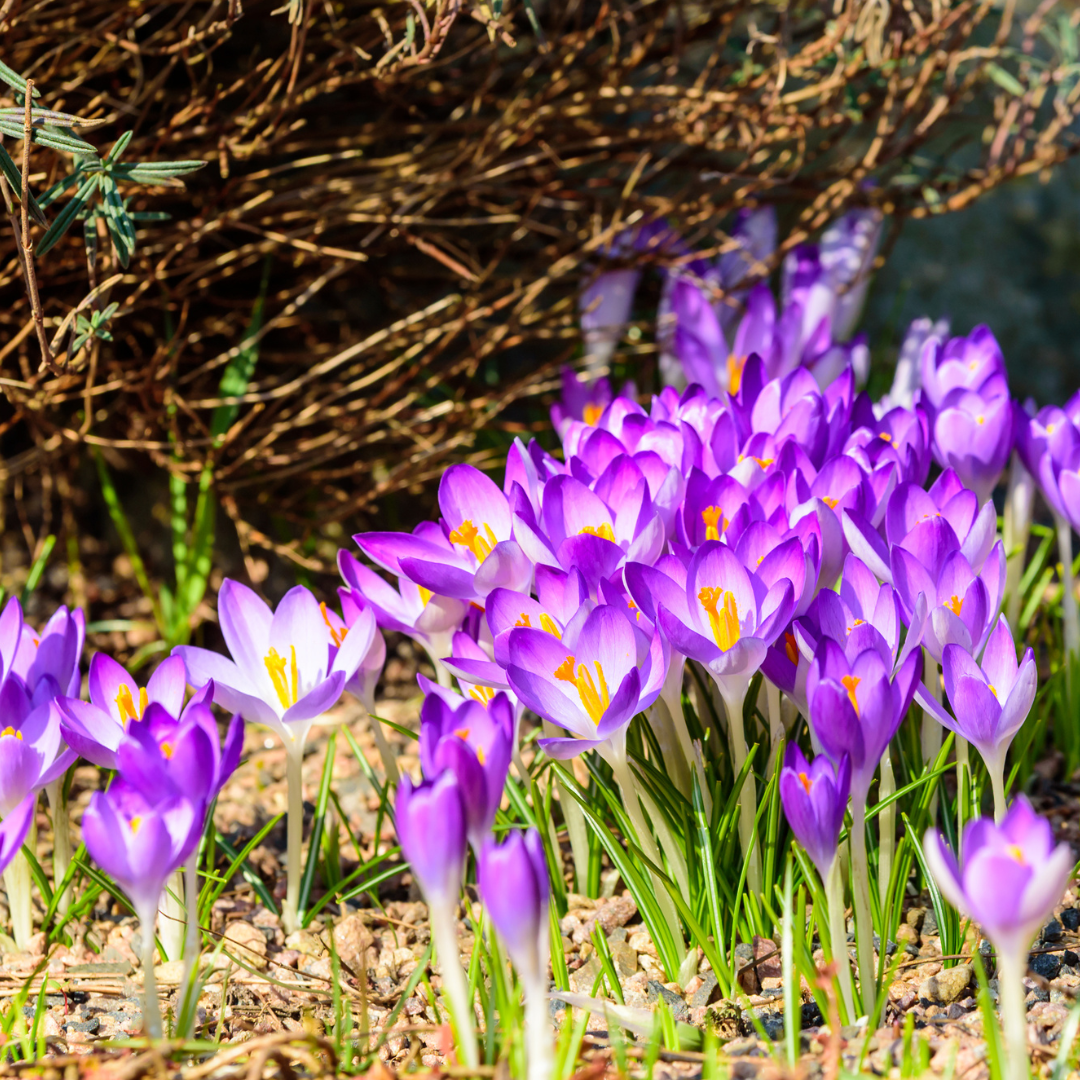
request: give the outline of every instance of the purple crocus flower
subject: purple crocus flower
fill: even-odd
[[[106,791],[95,792],[82,817],[82,836],[91,857],[128,895],[142,927],[144,987],[144,1010],[149,1035],[161,1037],[161,1020],[154,977],[155,940],[153,930],[156,915],[168,878],[194,852],[201,834],[205,804],[178,795],[158,800],[150,799],[122,777],[117,777]]]
[[[1009,1062],[1008,1075],[1015,1080],[1030,1076],[1025,979],[1028,963],[1028,950],[1040,927],[1050,918],[1072,876],[1074,857],[1067,843],[1055,845],[1050,822],[1036,814],[1024,796],[1019,796],[999,825],[983,817],[969,822],[963,832],[961,864],[946,846],[937,830],[929,830],[923,840],[926,861],[933,877],[945,898],[980,927],[995,948],[1001,1009]]]
[[[430,905],[454,904],[460,891],[467,847],[467,824],[461,786],[454,771],[447,769],[437,777],[415,785],[408,776],[403,777],[395,803],[395,825],[400,845],[415,877]]]
[[[953,468],[964,484],[975,492],[981,505],[987,502],[1003,471],[1013,447],[1013,406],[1007,392],[994,394],[959,390],[949,394],[934,417],[932,445],[935,456],[942,468]]]
[[[513,518],[507,497],[491,479],[471,465],[460,464],[449,467],[440,480],[439,503],[443,518],[441,531],[426,524],[411,534],[372,532],[353,537],[368,558],[392,573],[406,577],[433,593],[470,601],[480,600],[497,586],[527,591],[532,579],[533,566],[513,536]]]
[[[4,817],[28,796],[37,792],[63,775],[76,759],[76,754],[70,749],[61,751],[62,743],[58,710],[50,699],[51,695],[44,682],[39,682],[38,696],[44,701],[32,699],[20,678],[9,676],[0,687],[0,719],[5,725],[0,732],[0,817]]]
[[[478,881],[481,898],[520,975],[527,986],[543,988],[547,976],[548,953],[550,881],[542,840],[536,829],[530,829],[524,833],[514,831],[500,844],[489,838],[483,846],[478,859]]]
[[[560,437],[569,420],[577,420],[593,426],[597,423],[614,396],[609,379],[601,378],[591,382],[580,378],[572,368],[564,367],[561,373],[561,400],[551,406],[552,425]],[[589,331],[583,327],[587,337]],[[585,299],[586,293],[581,298]]]
[[[837,340],[843,341],[850,337],[858,322],[864,304],[872,267],[880,239],[884,218],[882,212],[875,208],[854,208],[830,224],[822,235],[819,253],[820,262],[835,293],[834,308],[832,314],[832,331]]]
[[[823,882],[827,881],[836,856],[850,790],[851,774],[850,758],[844,753],[836,767],[825,755],[819,755],[809,764],[797,744],[791,743],[787,747],[779,780],[779,790],[786,817],[796,838],[805,849],[818,870]]]
[[[0,824],[0,873],[4,872],[19,853],[30,831],[37,805],[37,796],[32,794],[24,799],[7,813]],[[9,894],[9,905],[12,900]]]
[[[928,337],[923,345],[920,358],[920,380],[923,403],[933,421],[938,410],[944,407],[950,395],[957,391],[971,391],[985,396],[987,392],[1008,394],[1006,369],[1003,354],[992,332],[984,325],[980,325],[965,337],[955,337],[944,341],[938,336]]]
[[[501,800],[511,757],[515,727],[514,711],[506,693],[497,693],[486,707],[478,701],[467,701],[455,709],[439,696],[434,694],[427,696],[422,706],[419,747],[421,764],[425,777],[433,780],[447,770],[452,771],[457,779],[468,839],[478,853],[490,831]]]
[[[207,649],[181,645],[173,652],[184,661],[191,684],[199,686],[213,680],[215,704],[275,730],[287,745],[303,740],[310,725],[337,702],[347,681],[357,673],[370,639],[361,634],[350,634],[339,644],[334,640],[333,629],[315,598],[303,585],[292,588],[273,612],[251,589],[227,578],[219,592],[219,620],[231,660]]]
[[[917,687],[915,696],[920,705],[946,727],[975,745],[983,758],[992,782],[997,817],[1000,821],[1005,813],[1004,772],[1007,749],[1029,713],[1036,694],[1037,672],[1033,650],[1029,647],[1018,665],[1014,641],[1005,615],[1000,615],[978,663],[961,645],[947,644],[943,652],[943,672],[945,688],[953,715],[949,715],[923,687]]]
[[[61,605],[54,613],[40,632],[22,622],[18,649],[7,671],[17,674],[23,680],[31,694],[41,701],[46,687],[52,698],[61,695],[77,696],[80,690],[81,678],[79,664],[85,639],[85,617],[81,609],[70,611]]]
[[[181,656],[169,656],[160,664],[144,687],[140,687],[122,666],[102,652],[97,652],[91,662],[89,676],[90,702],[84,702],[76,698],[63,696],[57,702],[61,717],[61,731],[69,746],[88,761],[103,768],[115,769],[117,750],[129,723],[141,719],[149,704],[158,703],[170,715],[179,716],[183,709],[188,676]],[[212,696],[213,688],[209,685],[200,689],[193,700],[201,700],[207,694]]]
[[[550,756],[562,759],[596,748],[606,757],[625,758],[625,732],[632,717],[648,708],[659,694],[666,671],[661,640],[655,633],[651,641],[612,606],[600,605],[588,616],[574,645],[573,655],[558,637],[539,629],[519,627],[510,633],[508,681],[525,706],[569,732],[571,737],[540,739],[539,743]]]

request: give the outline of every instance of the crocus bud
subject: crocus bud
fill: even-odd
[[[526,986],[535,986],[545,979],[548,957],[550,881],[541,837],[534,828],[524,833],[514,832],[500,845],[490,838],[484,846],[479,861],[478,874],[480,895],[494,924]]]
[[[786,817],[797,840],[806,850],[822,878],[826,882],[836,856],[838,843],[850,791],[851,775],[850,757],[843,753],[837,769],[823,753],[809,763],[794,742],[787,747],[779,781],[779,790]]]
[[[466,836],[465,817],[460,786],[454,773],[447,769],[438,778],[414,786],[408,777],[403,778],[396,800],[396,828],[400,845],[430,906],[448,905],[454,902],[460,889],[466,853]]]

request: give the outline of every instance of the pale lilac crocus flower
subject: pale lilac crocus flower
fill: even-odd
[[[183,658],[192,685],[201,685],[213,679],[215,703],[248,721],[268,727],[279,735],[286,749],[289,802],[288,827],[288,887],[282,918],[290,933],[297,927],[303,818],[302,765],[304,745],[309,728],[340,699],[345,683],[355,675],[371,642],[371,633],[351,632],[336,642],[332,627],[312,593],[301,585],[291,589],[273,612],[251,589],[227,578],[219,593],[219,622],[232,659],[195,646],[178,646],[173,653]]]

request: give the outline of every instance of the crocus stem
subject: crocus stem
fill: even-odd
[[[761,865],[759,851],[753,839],[757,805],[756,780],[752,767],[747,773],[739,798],[739,830],[741,850],[747,863],[746,886],[752,894],[762,895]],[[744,688],[729,695],[721,689],[727,714],[732,754],[732,766],[734,775],[738,777],[748,757],[748,750],[743,719],[745,692]]]
[[[1007,556],[1007,567],[1005,593],[1007,598],[1006,613],[1010,627],[1016,637],[1022,598],[1019,587],[1025,565],[1034,493],[1034,482],[1021,460],[1018,453],[1013,451],[1008,487],[1004,507],[1004,544]]]
[[[1007,1050],[1007,1080],[1029,1080],[1030,1072],[1028,1049],[1027,1014],[1023,981],[1027,968],[1027,949],[1018,956],[999,950],[996,957],[1000,1003]]]
[[[957,733],[955,741],[957,791],[957,836],[962,838],[966,817],[965,776],[966,783],[970,785],[971,777],[969,751],[969,742]]]
[[[692,790],[690,778],[690,764],[687,759],[668,709],[662,699],[658,698],[646,713],[647,720],[660,748],[661,762],[657,763],[666,771],[673,784],[685,798],[690,799]]]
[[[178,960],[182,956],[184,937],[183,878],[180,871],[176,871],[169,878],[159,903],[160,921],[159,936],[167,961]]]
[[[763,684],[765,689],[770,736],[769,756],[767,766],[766,776],[771,778],[775,769],[779,748],[786,734],[782,718],[780,690],[769,679],[764,679]]]
[[[463,1064],[471,1069],[480,1065],[475,1030],[474,1016],[467,977],[461,963],[455,914],[455,903],[431,903],[429,910],[432,934],[438,958],[445,998],[451,1013],[458,1051]]]
[[[162,1018],[158,999],[155,970],[155,909],[139,913],[142,944],[141,951],[141,962],[144,980],[144,1001],[143,1005],[144,1023],[147,1034],[152,1038],[161,1038],[163,1034]]]
[[[184,957],[184,972],[181,987],[180,999],[186,1004],[190,994],[195,993],[197,1002],[198,989],[193,986],[192,978],[199,958],[201,936],[198,920],[198,889],[197,854],[192,854],[184,868],[184,893],[186,912],[186,933],[183,953]],[[189,1021],[194,1019],[194,1007],[190,1011]],[[181,1032],[185,1037],[191,1033]]]
[[[921,747],[924,764],[928,764],[936,760],[942,746],[942,729],[940,723],[928,712],[923,710],[921,733]],[[924,648],[924,657],[925,685],[936,702],[941,703],[942,690],[938,664],[932,655]],[[929,808],[931,821],[936,820],[938,801],[936,784]]]
[[[652,822],[676,884],[684,896],[690,895],[689,877],[684,853],[668,823],[645,788],[639,785],[637,789],[641,801],[648,816],[648,820]]]
[[[841,860],[838,858],[834,860],[826,881],[826,886],[829,932],[832,945],[833,960],[837,967],[840,988],[849,1023],[853,1022],[856,1016],[853,985],[849,958],[848,956],[842,883]]]
[[[1072,701],[1073,664],[1080,653],[1080,615],[1078,609],[1072,567],[1072,532],[1070,524],[1065,518],[1055,515],[1059,555],[1062,567],[1063,607],[1066,662],[1066,679],[1067,693]]]
[[[610,759],[616,782],[619,787],[623,805],[631,821],[637,843],[646,857],[658,867],[663,865],[660,853],[648,824],[642,812],[637,792],[637,784],[624,755],[613,755]],[[675,906],[664,882],[654,873],[653,878],[657,902],[664,916],[676,948],[682,953],[685,947],[681,926]]]
[[[556,775],[555,780],[555,789],[566,825],[573,860],[577,891],[583,895],[587,889],[589,861],[589,848],[588,829],[583,810]],[[542,719],[542,727],[545,738],[560,735],[560,729],[549,721]],[[558,851],[557,845],[552,849]]]
[[[59,885],[67,873],[71,860],[71,849],[70,828],[67,799],[64,794],[64,778],[62,777],[45,787],[49,803],[53,826],[53,876],[54,888]],[[65,914],[70,906],[71,890],[67,887],[59,901],[57,909],[61,914]]]
[[[994,803],[995,822],[999,824],[1003,819],[1007,811],[1007,805],[1004,781],[1004,771],[1005,765],[1004,754],[999,761],[986,760],[986,764],[992,788]]]
[[[12,934],[19,952],[26,952],[33,932],[30,865],[24,852],[21,848],[15,855],[4,872],[4,879],[12,925]]]
[[[869,1016],[873,1014],[875,999],[875,974],[873,956],[873,927],[869,888],[869,871],[866,845],[865,796],[857,797],[853,792],[851,806],[852,821],[851,832],[851,848],[857,952],[861,995],[865,1015]]]
[[[678,684],[670,688],[666,682],[661,698],[671,718],[676,735],[684,757],[689,767],[697,772],[699,785],[707,817],[711,819],[712,809],[712,795],[706,779],[702,762],[694,751],[682,706],[681,687],[681,676]]]
[[[288,807],[287,820],[287,890],[282,915],[282,922],[287,935],[299,929],[299,897],[302,869],[303,811],[302,770],[304,744],[302,739],[295,739],[286,744],[286,762]]]
[[[878,880],[879,896],[887,897],[891,878],[896,839],[896,803],[890,803],[881,809],[878,816],[879,828],[879,873]],[[882,803],[896,791],[890,744],[886,748],[881,760],[878,799]]]
[[[549,1080],[552,1074],[552,1030],[548,1009],[547,993],[543,980],[529,983],[525,988],[525,1024],[527,1067],[527,1080]]]
[[[400,777],[395,755],[382,728],[381,722],[369,713],[368,720],[378,752],[382,761],[388,784],[395,786],[399,783]]]

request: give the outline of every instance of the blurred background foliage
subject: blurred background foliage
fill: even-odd
[[[958,332],[986,319],[1000,335],[1022,391],[1050,401],[1072,389],[1078,234],[1072,192],[1080,89],[1075,4],[884,0],[678,2],[674,0],[411,0],[375,6],[363,0],[0,0],[0,62],[35,83],[35,106],[68,117],[36,120],[28,156],[20,136],[26,107],[16,79],[1,102],[13,229],[0,231],[0,474],[4,491],[0,583],[10,591],[43,571],[42,599],[89,604],[95,644],[148,658],[214,620],[207,594],[227,572],[275,596],[297,579],[329,589],[336,550],[357,529],[410,527],[430,510],[433,482],[451,460],[494,463],[514,436],[543,435],[560,365],[582,361],[576,298],[583,279],[617,260],[624,230],[665,218],[698,254],[722,253],[734,210],[766,201],[778,207],[783,244],[757,275],[774,274],[784,254],[853,204],[879,206],[891,221],[865,326],[886,366],[911,316],[950,313]],[[651,274],[615,366],[647,392],[655,386],[657,273]],[[27,226],[41,253],[25,268],[19,250],[19,182],[25,179],[51,227]],[[26,270],[35,269],[42,318],[37,328]],[[680,255],[651,254],[658,272]]]

